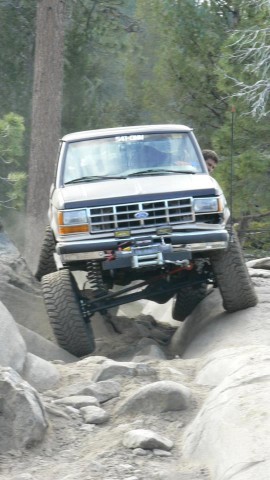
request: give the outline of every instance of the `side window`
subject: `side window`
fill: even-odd
[[[193,144],[188,136],[184,136],[182,140],[181,145],[183,157],[184,161],[194,168],[197,172],[201,172],[202,170],[200,162]]]

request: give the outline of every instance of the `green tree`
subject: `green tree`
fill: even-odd
[[[270,88],[269,74],[270,70],[270,29],[269,24],[270,4],[268,0],[248,0],[241,2],[241,21],[238,29],[233,32],[226,43],[224,49],[226,65],[226,79],[231,87],[231,91],[234,97],[243,99],[246,104],[246,111],[250,112],[253,117],[260,118],[266,115],[270,112],[269,92]]]
[[[122,93],[121,64],[120,59],[126,36],[135,26],[131,15],[133,2],[128,2],[124,0],[112,0],[104,2],[98,2],[94,0],[82,0],[78,2],[72,2],[69,10],[66,37],[64,86],[64,97],[62,131],[67,132],[78,130],[114,126],[116,118],[114,107],[116,98],[122,98]]]
[[[36,3],[31,0],[18,0],[14,1],[8,0],[0,0],[0,41],[1,45],[0,54],[0,68],[1,72],[0,85],[0,95],[1,99],[0,110],[0,117],[11,111],[16,112],[21,115],[26,119],[26,125],[28,125],[31,112],[31,102],[34,48],[34,26]]]
[[[270,161],[268,131],[268,126],[266,122],[262,120],[255,122],[252,115],[243,115],[243,110],[247,105],[241,105],[242,101],[237,101],[236,114],[234,122],[233,143],[233,149],[231,152],[232,140],[232,115],[229,111],[226,116],[226,121],[213,138],[213,143],[214,147],[219,153],[221,160],[216,170],[214,175],[217,179],[224,189],[227,199],[232,207],[233,220],[238,224],[239,232],[241,239],[246,240],[245,231],[254,228],[254,222],[261,221],[261,228],[265,229],[264,223],[268,221],[268,217],[270,213],[270,194],[268,186],[270,175]]]
[[[202,3],[192,0],[175,1],[171,0],[156,0],[148,3],[138,0],[136,13],[141,28],[130,37],[130,45],[127,54],[127,66],[125,75],[127,95],[138,114],[140,120],[145,123],[156,122],[164,123],[169,122],[184,123],[193,126],[202,144],[207,147],[210,143],[212,133],[222,125],[227,103],[217,88],[217,75],[215,66],[220,56],[220,49],[227,35],[231,20],[222,15],[207,2]]]
[[[1,215],[6,216],[6,210],[10,208],[22,208],[24,204],[24,196],[26,180],[26,173],[20,170],[20,161],[24,153],[24,122],[22,117],[13,113],[9,113],[0,120],[0,180],[1,186],[0,207]]]
[[[259,77],[262,73],[258,50],[259,43],[250,42],[251,38],[261,39],[260,34],[265,25],[266,19],[265,14],[266,10],[262,8],[264,2],[256,2],[248,1],[239,3],[239,21],[237,27],[225,41],[221,51],[221,57],[217,71],[219,77],[218,86],[229,104],[235,103],[236,111],[234,135],[234,165],[231,169],[230,155],[231,135],[231,113],[227,113],[224,123],[213,138],[213,144],[220,154],[222,160],[216,171],[215,175],[223,186],[228,198],[232,195],[231,202],[233,206],[233,218],[238,225],[240,237],[245,244],[254,246],[256,242],[261,245],[265,244],[269,233],[264,233],[269,222],[270,210],[270,198],[268,186],[270,171],[270,162],[268,132],[268,126],[263,117],[263,111],[266,112],[268,101],[264,95],[260,96],[259,91],[256,86],[260,85]],[[256,235],[248,237],[246,231],[255,228],[260,230],[260,241]],[[267,55],[267,48],[260,51],[265,59]]]

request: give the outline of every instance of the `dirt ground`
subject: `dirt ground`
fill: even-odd
[[[59,371],[61,380],[53,389],[40,394],[48,418],[49,426],[43,441],[22,451],[12,451],[4,455],[0,455],[0,480],[212,480],[216,480],[205,464],[197,463],[183,456],[183,439],[185,431],[200,410],[212,387],[197,384],[196,377],[203,357],[211,351],[211,345],[216,349],[255,343],[268,345],[269,299],[270,276],[258,271],[253,279],[260,297],[258,306],[243,312],[227,315],[222,325],[228,326],[229,334],[219,336],[225,326],[220,327],[222,306],[219,300],[218,309],[198,333],[194,328],[194,341],[189,339],[190,343],[183,357],[171,352],[170,341],[176,330],[176,326],[154,324],[151,333],[146,329],[136,337],[133,321],[127,318],[122,321],[127,325],[122,334],[109,329],[107,333],[102,331],[97,341],[97,348],[94,354],[77,362],[66,364],[54,362]],[[141,362],[141,374],[123,374],[113,375],[111,379],[119,385],[119,395],[105,402],[101,406],[109,415],[109,419],[101,424],[86,423],[81,411],[72,404],[66,405],[57,401],[64,397],[72,389],[74,396],[84,386],[91,384],[98,370],[109,359],[119,362],[131,362],[136,354],[138,342],[145,337],[154,339],[165,358],[151,357]],[[140,411],[132,413],[123,411],[122,406],[126,399],[133,396],[142,387],[162,380],[176,382],[190,389],[191,394],[188,407],[182,410],[161,413],[154,409],[150,414]],[[126,433],[135,429],[146,429],[162,435],[173,442],[173,448],[169,451],[157,449],[153,450],[131,449],[123,445],[123,440]],[[208,299],[204,299],[204,312],[207,311]]]
[[[94,374],[106,358],[114,357],[114,360],[129,361],[134,352],[128,335],[111,334],[104,341],[104,353],[102,346],[102,339],[98,340],[98,356],[93,355],[72,364],[57,364],[61,377],[60,385],[40,395],[49,421],[49,427],[43,442],[21,452],[14,451],[0,457],[0,480],[140,480],[156,479],[169,480],[206,480],[210,478],[205,466],[192,464],[182,458],[182,435],[186,425],[194,418],[209,389],[204,387],[199,387],[194,382],[197,360],[184,360],[177,358],[166,360],[149,360],[141,365],[148,365],[149,370],[142,375],[134,376],[117,375],[113,380],[120,385],[120,395],[102,404],[102,408],[111,415],[109,421],[101,425],[85,424],[79,410],[69,406],[54,403],[55,400],[65,396],[66,389],[78,385],[88,385],[92,380]],[[153,411],[151,415],[140,412],[133,415],[122,413],[121,406],[127,397],[131,396],[143,386],[161,380],[171,380],[189,387],[193,393],[189,406],[186,410],[162,413]],[[144,428],[163,435],[175,443],[171,452],[135,451],[123,446],[123,435],[130,430]],[[163,345],[162,350],[169,359],[170,355]],[[163,329],[158,327],[159,334]]]

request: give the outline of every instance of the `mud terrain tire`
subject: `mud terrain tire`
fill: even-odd
[[[235,232],[233,232],[232,238],[227,249],[219,252],[213,253],[210,258],[213,270],[223,301],[223,306],[226,311],[233,312],[255,306],[258,300],[250,277],[248,271],[238,238]]]
[[[184,286],[176,295],[173,301],[172,312],[172,316],[175,320],[183,322],[187,316],[191,314],[195,307],[206,297],[207,293],[207,284],[198,284],[200,285],[188,286]]]
[[[75,281],[71,273],[67,270],[62,270],[46,275],[42,279],[42,286],[44,301],[52,328],[57,341],[59,345],[70,353],[78,357],[87,355],[93,352],[95,348],[95,342],[91,324],[85,321],[81,307],[79,296],[79,292]]]
[[[55,242],[52,230],[51,230],[50,226],[47,226],[45,232],[40,254],[39,261],[36,274],[35,273],[35,277],[39,282],[43,276],[56,271],[56,267],[54,259],[53,254],[55,250]]]

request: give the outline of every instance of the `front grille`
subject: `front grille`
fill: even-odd
[[[120,229],[131,229],[148,228],[165,225],[170,225],[194,222],[195,219],[192,207],[192,198],[181,198],[177,199],[170,199],[119,205],[100,207],[94,207],[89,209],[90,228],[91,233],[107,232]]]

